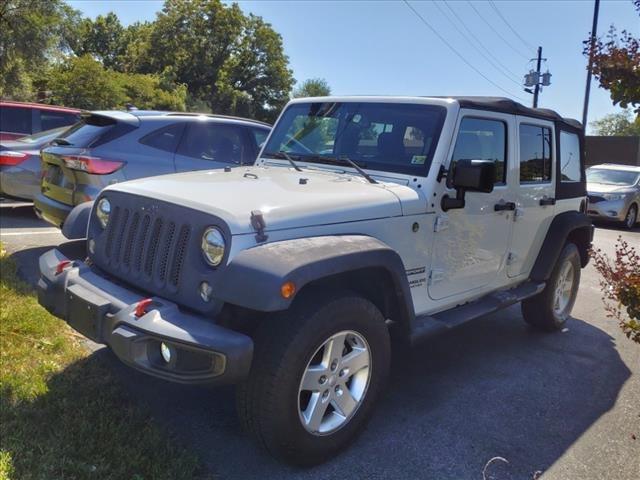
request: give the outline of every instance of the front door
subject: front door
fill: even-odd
[[[503,276],[513,221],[514,198],[510,187],[511,177],[509,169],[513,155],[515,116],[490,112],[478,112],[461,110],[455,145],[450,155],[450,163],[463,159],[480,160],[491,160],[496,163],[497,171],[493,193],[466,192],[464,208],[440,212],[436,227],[434,246],[428,284],[429,296],[435,300],[489,287]],[[449,196],[456,193],[449,191]]]

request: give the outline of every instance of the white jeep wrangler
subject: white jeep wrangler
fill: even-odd
[[[150,375],[183,383],[238,383],[238,413],[246,429],[274,456],[296,464],[315,464],[344,449],[369,418],[388,375],[391,351],[521,301],[523,317],[531,326],[550,331],[562,328],[576,300],[581,268],[587,264],[593,229],[586,214],[582,125],[548,110],[532,109],[503,98],[332,97],[294,100],[287,105],[263,147],[255,166],[146,178],[107,187],[93,205],[80,206],[69,219],[64,231],[86,230],[88,258],[70,261],[55,249],[40,257],[39,302],[88,338],[108,345],[122,361]]]

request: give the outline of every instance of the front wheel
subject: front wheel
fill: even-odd
[[[385,382],[389,370],[390,348],[389,334],[382,315],[372,303],[362,297],[347,295],[317,295],[299,299],[291,310],[265,322],[254,337],[255,353],[249,378],[237,390],[238,412],[244,427],[275,457],[294,464],[303,465],[317,464],[344,450],[362,428],[370,416],[375,402]]]
[[[560,330],[564,325],[570,314],[576,299],[580,280],[581,268],[580,254],[575,244],[569,243],[564,246],[545,288],[541,293],[522,302],[522,311],[525,321],[536,328],[548,331]]]
[[[636,225],[638,218],[638,207],[634,204],[632,205],[631,205],[628,211],[624,221],[624,227],[628,229],[632,229]]]

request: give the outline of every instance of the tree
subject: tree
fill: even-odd
[[[295,88],[292,94],[293,98],[327,96],[331,95],[331,89],[327,81],[322,78],[314,78],[308,79]]]
[[[640,38],[633,36],[630,32],[622,31],[620,37],[612,24],[606,38],[606,42],[599,38],[592,44],[591,40],[584,41],[584,54],[593,59],[592,73],[599,82],[601,87],[609,90],[613,104],[626,108],[630,105],[634,107],[635,113],[640,114]],[[634,0],[634,5],[640,15],[640,0]]]
[[[288,58],[284,55],[281,36],[259,17],[252,15],[244,16],[237,4],[225,5],[219,0],[167,0],[153,27],[146,50],[138,52],[145,60],[137,63],[143,73],[160,72],[180,83],[186,84],[191,98],[205,100],[213,112],[244,115],[271,121],[287,100],[293,81],[292,74],[288,67]]]
[[[150,74],[132,74],[117,72],[104,68],[100,62],[88,54],[80,57],[70,57],[66,61],[51,68],[48,74],[47,88],[51,91],[50,102],[89,110],[112,109],[122,109],[128,102],[142,109],[156,109],[180,111],[185,110],[187,91],[185,85],[176,85],[158,75]]]
[[[83,19],[78,28],[78,39],[77,44],[74,49],[74,53],[79,56],[89,54],[100,60],[104,67],[120,70],[122,59],[127,46],[124,42],[124,34],[125,30],[115,13],[111,12],[104,16],[99,14],[94,21],[88,18]]]
[[[634,119],[632,115],[627,109],[621,112],[607,115],[600,119],[594,121],[590,124],[596,135],[607,136],[640,136],[640,115]]]
[[[34,100],[37,96],[34,85],[42,74],[51,59],[56,57],[61,52],[69,51],[72,27],[79,19],[79,13],[66,5],[60,0],[2,0],[0,6],[0,96],[23,100]]]

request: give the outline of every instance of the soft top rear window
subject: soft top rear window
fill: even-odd
[[[83,117],[82,120],[60,135],[60,138],[64,139],[68,144],[60,142],[60,146],[67,146],[84,148],[94,146],[99,143],[99,139],[101,138],[116,125],[117,121],[108,117],[97,115],[90,115],[92,116]]]

